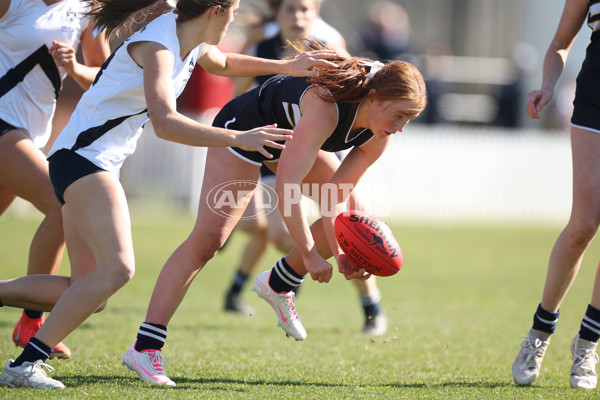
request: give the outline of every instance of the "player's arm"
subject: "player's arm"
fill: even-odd
[[[10,6],[11,1],[9,0],[0,0],[0,18],[1,18],[5,15],[8,10]]]
[[[544,59],[542,85],[540,90],[536,90],[531,92],[528,97],[527,110],[528,115],[532,118],[539,119],[539,112],[552,98],[555,86],[563,70],[568,54],[573,43],[587,16],[588,10],[588,0],[566,0],[562,15],[556,32],[548,48]]]
[[[242,76],[233,78],[234,86],[234,96],[237,96],[251,89],[254,82],[256,78],[255,76]],[[249,56],[255,53],[255,48],[253,47],[242,52],[242,54],[249,55]]]
[[[264,147],[285,148],[280,144],[274,143],[275,140],[288,140],[290,131],[271,127],[258,128],[248,131],[235,131],[210,126],[199,123],[177,112],[176,107],[176,99],[171,80],[174,58],[173,54],[163,46],[154,42],[145,41],[132,43],[128,47],[129,55],[144,69],[144,90],[148,112],[157,136],[162,139],[193,146],[202,146],[219,147],[232,146],[244,148],[253,151],[258,151],[265,155],[270,156]]]
[[[49,51],[56,63],[85,90],[89,89],[95,78],[103,62],[107,59],[110,54],[110,49],[104,31],[99,32],[95,38],[93,34],[93,26],[89,26],[81,33],[81,44],[84,63],[80,63],[77,59],[75,49],[65,42],[53,41]]]
[[[336,67],[338,65],[326,60],[326,58],[335,57],[337,53],[331,50],[321,50],[306,52],[293,59],[283,60],[275,60],[260,58],[242,54],[232,53],[222,53],[216,46],[205,44],[202,56],[198,59],[198,63],[208,72],[216,75],[232,77],[235,76],[257,76],[261,75],[282,74],[297,76],[314,76],[318,72],[309,70],[310,67],[327,65]]]
[[[332,266],[320,256],[311,234],[303,208],[300,201],[301,184],[313,166],[321,146],[334,129],[337,123],[337,113],[335,105],[324,101],[317,96],[316,92],[317,88],[308,90],[304,96],[301,105],[302,117],[294,129],[294,140],[290,141],[282,153],[277,167],[276,182],[276,191],[280,199],[279,208],[288,229],[300,253],[307,271],[311,274],[312,279],[322,282],[328,282],[332,274]]]
[[[357,279],[366,280],[371,276],[363,270],[357,270],[343,252],[337,242],[334,226],[336,216],[347,209],[348,200],[357,201],[354,189],[368,168],[381,156],[389,142],[390,138],[381,139],[372,139],[361,147],[355,147],[344,159],[330,181],[337,188],[337,192],[326,191],[326,195],[321,201],[321,212],[323,225],[327,240],[337,261],[339,271],[348,279]]]

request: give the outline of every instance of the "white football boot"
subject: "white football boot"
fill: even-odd
[[[256,292],[260,298],[264,299],[271,305],[274,310],[278,320],[278,325],[286,332],[287,336],[291,336],[298,341],[304,340],[307,336],[306,332],[295,309],[295,296],[293,291],[286,293],[278,293],[273,290],[269,284],[269,278],[272,270],[268,270],[259,274],[254,280],[252,291]]]
[[[25,362],[20,366],[10,367],[13,360],[9,360],[0,378],[0,384],[11,387],[26,387],[42,389],[63,389],[66,387],[62,383],[49,377],[46,372],[46,370],[51,372],[55,369],[49,365],[42,362],[42,360],[38,360],[34,362]]]
[[[135,350],[135,341],[127,350],[123,356],[122,365],[126,366],[131,370],[137,372],[141,380],[151,383],[169,386],[176,386],[175,382],[168,378],[165,373],[164,368],[167,364],[160,350],[152,350],[150,349],[139,352]]]
[[[572,388],[593,389],[597,386],[597,375],[595,369],[596,365],[599,361],[599,355],[596,353],[597,343],[592,342],[585,340],[579,338],[579,334],[577,334],[571,343],[572,363],[570,378],[570,384]]]
[[[531,329],[525,339],[521,344],[521,349],[516,358],[512,366],[512,374],[515,384],[521,386],[528,386],[532,384],[539,374],[544,355],[550,342],[550,334],[537,330]]]

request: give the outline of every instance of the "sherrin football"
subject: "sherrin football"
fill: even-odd
[[[336,217],[334,225],[337,241],[345,253],[358,268],[363,268],[369,273],[379,276],[390,276],[396,274],[401,268],[403,264],[403,258],[401,250],[388,225],[382,221],[366,212],[352,210],[341,213]]]

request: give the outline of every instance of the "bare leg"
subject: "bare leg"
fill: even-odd
[[[259,174],[259,167],[253,167],[232,154],[226,148],[209,148],[196,223],[190,235],[175,251],[168,260],[162,270],[155,286],[146,317],[146,322],[167,326],[169,322],[185,295],[195,276],[216,253],[224,243],[237,223],[244,211],[245,207],[231,206],[227,204],[221,204],[219,208],[220,213],[217,213],[207,207],[207,198],[212,189],[223,183],[234,180],[248,182],[240,185],[231,185],[227,187],[233,198],[239,201],[242,194],[247,204],[253,194]]]
[[[65,192],[66,204],[62,207],[69,254],[72,255],[72,268],[74,279],[71,285],[62,295],[36,337],[47,345],[53,347],[63,339],[106,302],[109,297],[130,280],[134,272],[134,260],[129,213],[124,193],[118,179],[110,173],[98,172],[84,177],[71,184]],[[98,265],[93,261],[89,259],[92,253]]]
[[[56,198],[49,178],[48,164],[43,153],[34,146],[32,141],[20,130],[13,130],[0,137],[0,199],[0,211],[4,211],[10,203],[10,193],[31,202],[36,208],[42,212],[45,216],[33,238],[30,248],[28,268],[28,274],[56,274],[61,263],[64,247],[64,238],[60,203]]]
[[[556,312],[560,306],[579,270],[583,255],[593,238],[600,222],[600,169],[600,135],[572,127],[571,140],[573,159],[573,205],[570,220],[558,238],[551,253],[542,300],[542,306],[546,311]],[[597,276],[594,287],[593,306],[600,308],[600,285],[599,280]]]
[[[13,203],[17,196],[16,196],[11,192],[5,188],[0,186],[0,215],[2,215],[10,206]]]
[[[260,191],[256,191],[249,203],[245,211],[244,216],[249,215],[256,215],[256,218],[242,219],[237,223],[237,229],[248,233],[249,237],[240,259],[238,270],[247,276],[251,275],[262,257],[266,252],[268,248],[267,224],[267,220],[264,214],[259,214],[256,202],[257,196],[260,196]]]

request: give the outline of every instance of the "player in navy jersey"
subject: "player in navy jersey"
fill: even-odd
[[[49,177],[46,157],[42,150],[49,144],[56,102],[66,75],[70,76],[84,89],[88,89],[101,65],[109,54],[109,47],[102,32],[94,38],[85,14],[90,8],[78,0],[48,1],[0,0],[0,214],[4,213],[18,196],[27,200],[43,213],[44,217],[30,245],[27,273],[31,275],[38,274],[57,274],[65,247],[60,203],[56,200]],[[16,345],[24,347],[44,322],[44,312],[26,309],[15,327],[12,338]],[[69,358],[70,349],[61,342],[53,348],[53,357]],[[84,63],[77,62],[76,53],[81,44]]]
[[[556,241],[551,253],[542,298],[533,317],[533,324],[512,366],[513,380],[518,385],[531,385],[539,374],[544,355],[557,325],[560,312],[559,308],[579,270],[584,253],[597,232],[600,222],[600,87],[600,0],[567,0],[555,35],[545,55],[541,89],[532,91],[528,96],[527,113],[532,118],[539,119],[539,113],[551,99],[571,46],[586,19],[592,32],[585,59],[578,76],[571,125],[571,142],[573,165],[573,202],[570,219]],[[571,343],[572,362],[570,384],[572,388],[594,389],[597,384],[596,365],[599,359],[596,350],[600,332],[600,266],[597,271],[590,303],[587,307],[578,332]]]
[[[277,75],[261,86],[239,96],[227,104],[216,117],[213,125],[235,130],[244,130],[267,123],[293,129],[294,139],[286,143],[286,149],[273,151],[273,158],[269,159],[257,152],[233,148],[209,148],[196,223],[190,235],[171,256],[161,271],[149,305],[145,321],[140,327],[136,340],[125,353],[123,362],[128,365],[142,354],[153,354],[156,374],[165,375],[161,351],[167,337],[167,326],[195,276],[220,249],[244,212],[247,201],[252,197],[263,163],[277,171],[276,190],[279,197],[279,208],[296,246],[287,256],[278,261],[274,269],[258,274],[253,288],[273,306],[282,329],[297,340],[302,340],[307,336],[295,310],[293,288],[299,285],[308,272],[313,280],[323,283],[330,282],[334,267],[326,260],[333,255],[340,271],[346,279],[369,279],[364,269],[357,270],[338,245],[334,233],[334,217],[346,209],[347,201],[353,208],[354,187],[372,163],[376,161],[386,148],[394,133],[402,131],[408,122],[424,109],[426,102],[426,91],[423,77],[415,67],[405,62],[392,62],[386,65],[366,59],[332,57],[340,67],[317,67],[319,74],[310,79]],[[323,216],[309,228],[298,194],[303,183],[330,188],[319,201]],[[333,151],[352,149],[341,165]],[[141,377],[148,372],[137,370]]]
[[[273,13],[272,17],[267,18],[270,29],[269,36],[249,47],[246,54],[269,59],[282,59],[293,55],[295,51],[288,43],[302,39],[313,39],[322,42],[328,47],[336,50],[338,54],[349,56],[343,39],[340,34],[331,27],[324,27],[324,22],[319,17],[321,0],[269,0],[268,4]],[[242,290],[268,249],[269,244],[273,244],[275,248],[285,254],[293,247],[293,242],[277,208],[266,214],[256,208],[264,200],[262,191],[258,189],[249,204],[245,214],[236,228],[251,234],[240,257],[239,266],[235,272],[230,286],[225,296],[225,310],[251,315],[253,310],[243,302],[241,295]],[[365,317],[363,331],[372,335],[383,335],[387,330],[387,318],[380,304],[381,296],[374,277],[366,281],[356,280],[352,281],[358,290],[360,301]],[[271,76],[259,76],[257,77],[240,77],[235,79],[235,93],[240,94],[246,92],[252,85],[262,84]],[[275,174],[263,165],[261,169],[261,187],[273,191],[275,183]],[[246,216],[253,215],[252,219]]]
[[[316,75],[309,67],[334,65],[322,58],[336,55],[333,51],[310,52],[292,60],[274,61],[233,54],[223,54],[215,47],[223,37],[239,6],[239,0],[179,0],[175,8],[156,18],[130,37],[110,55],[96,76],[91,88],[84,93],[68,123],[59,135],[48,154],[49,173],[56,196],[62,205],[63,224],[71,267],[71,277],[36,275],[0,282],[0,301],[3,305],[52,312],[42,327],[30,340],[19,357],[7,363],[0,379],[1,384],[18,387],[65,388],[62,383],[49,377],[44,368],[53,348],[92,314],[104,308],[109,297],[129,281],[134,273],[134,259],[128,206],[118,175],[124,160],[135,151],[136,143],[146,122],[151,121],[156,134],[163,139],[193,146],[240,146],[270,157],[265,147],[284,149],[284,145],[274,141],[289,139],[290,130],[277,129],[273,126],[257,127],[245,132],[234,131],[203,125],[180,114],[176,109],[176,98],[183,90],[196,62],[212,73],[228,76],[290,73],[300,76]],[[91,14],[92,22],[109,35],[128,23],[130,14],[155,6],[155,0],[90,0],[96,7]],[[135,360],[135,365],[152,369],[153,364],[147,353]]]

